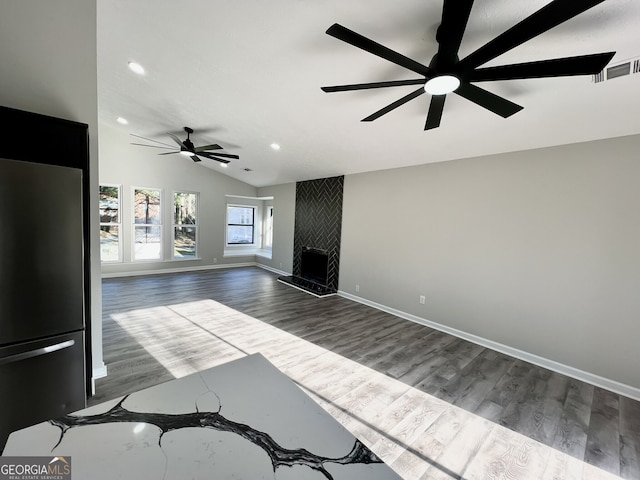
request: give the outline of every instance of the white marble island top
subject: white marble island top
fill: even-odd
[[[193,479],[267,479],[400,480],[399,476],[261,355],[257,354],[157,386],[12,433],[3,452],[3,456],[55,456],[72,457],[72,476],[75,480],[150,479],[174,480]]]

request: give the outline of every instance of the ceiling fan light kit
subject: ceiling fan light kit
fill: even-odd
[[[459,87],[461,83],[459,79],[455,76],[451,75],[441,75],[430,79],[426,81],[424,88],[425,92],[434,95],[442,95],[450,93],[455,91]]]
[[[419,74],[423,78],[402,80],[321,87],[327,93],[413,85],[422,85],[418,89],[361,120],[372,121],[425,93],[432,95],[424,129],[429,130],[439,127],[447,94],[454,93],[506,119],[524,108],[523,107],[475,85],[474,82],[585,75],[594,75],[603,70],[616,53],[612,52],[544,60],[484,68],[479,67],[539,35],[599,4],[606,0],[554,0],[462,59],[458,59],[458,53],[472,8],[474,0],[444,0],[442,18],[436,34],[438,49],[428,66],[392,50],[337,23],[328,28],[327,34],[397,65]]]

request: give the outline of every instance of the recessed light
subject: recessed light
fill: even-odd
[[[122,117],[118,117],[117,120],[117,122],[123,125],[127,125],[128,123],[127,119],[126,119]]]
[[[460,81],[457,77],[450,75],[442,75],[433,78],[427,81],[424,86],[424,90],[428,93],[432,95],[441,95],[450,93],[456,90],[460,85]]]
[[[273,150],[280,150],[280,145],[276,143],[273,143],[270,145]]]
[[[142,75],[145,73],[145,69],[139,64],[135,62],[131,61],[128,63],[128,67],[134,72],[140,75]]]

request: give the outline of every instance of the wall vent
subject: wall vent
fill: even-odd
[[[594,83],[598,83],[615,78],[626,76],[633,73],[640,73],[640,59],[634,59],[632,60],[627,60],[612,66],[606,68],[602,71],[592,76],[592,80]]]

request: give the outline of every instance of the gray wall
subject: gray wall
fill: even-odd
[[[255,261],[255,255],[224,257],[227,195],[257,197],[257,188],[195,163],[188,158],[178,155],[158,155],[154,149],[131,145],[132,137],[118,129],[101,124],[100,161],[100,183],[122,185],[122,200],[121,209],[124,246],[122,263],[104,263],[101,268],[104,274],[121,274],[230,265]],[[164,207],[164,232],[165,260],[131,262],[132,228],[133,209],[131,200],[133,187],[159,188],[163,191]],[[199,229],[198,260],[170,260],[171,218],[171,196],[174,191],[184,191],[199,192]],[[235,198],[229,203],[238,203]],[[243,203],[251,204],[256,202],[247,201]]]
[[[98,217],[98,147],[96,37],[96,0],[58,0],[51,2],[36,0],[12,0],[0,2],[0,63],[2,70],[0,77],[0,105],[81,122],[89,125],[90,142],[91,198],[96,208],[91,212],[92,252],[99,252]],[[99,256],[92,256],[92,291],[91,298],[92,354],[94,373],[100,375],[104,367],[102,353],[101,281]],[[30,145],[38,139],[31,139],[28,131],[21,131],[20,126],[4,127],[13,129],[16,137]],[[41,145],[43,152],[56,145]]]
[[[605,378],[640,389],[640,320],[640,160],[640,135],[621,138],[354,175],[345,177],[340,288],[344,292]],[[419,295],[427,297],[424,305],[419,304]]]

